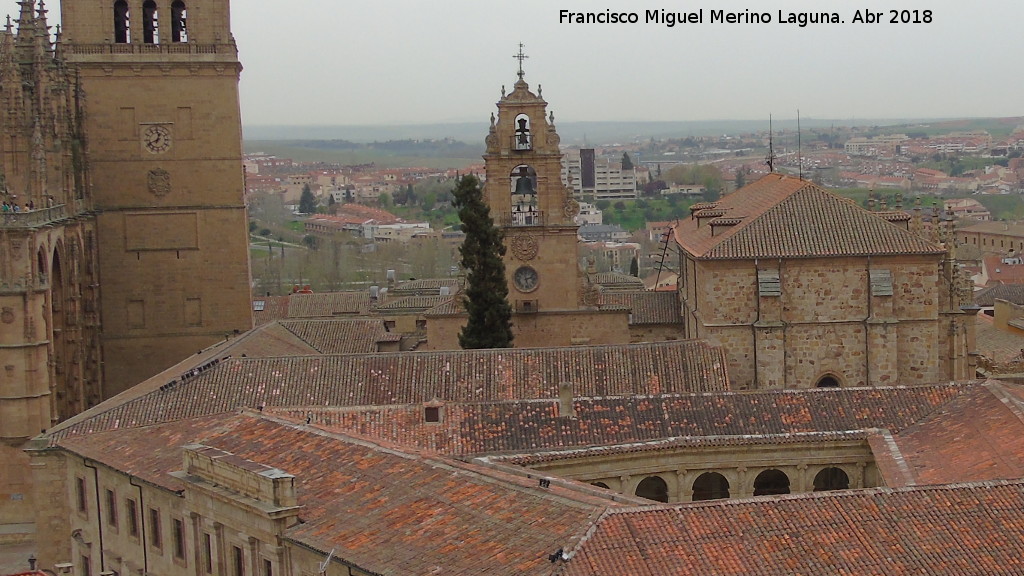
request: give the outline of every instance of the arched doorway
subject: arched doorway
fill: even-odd
[[[694,482],[692,486],[693,492],[692,500],[697,501],[729,498],[730,497],[728,480],[721,474],[714,472],[708,472],[700,475]]]
[[[668,488],[666,482],[658,476],[650,476],[641,481],[637,487],[635,495],[644,498],[660,502],[668,502]]]
[[[813,491],[821,491],[842,490],[849,489],[849,477],[843,470],[837,467],[830,467],[822,469],[815,477],[813,483],[814,486]]]
[[[776,469],[770,469],[762,472],[755,478],[753,496],[788,494],[790,493],[790,480],[786,474]]]
[[[840,387],[840,382],[835,376],[831,375],[825,375],[816,383],[815,387],[820,388],[836,388]]]

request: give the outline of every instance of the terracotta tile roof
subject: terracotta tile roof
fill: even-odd
[[[681,310],[676,291],[654,292],[644,292],[604,293],[603,298],[605,304],[626,306],[631,310],[630,325],[669,324],[678,324],[682,323]]]
[[[139,478],[149,483],[174,491],[182,489],[185,485],[178,479],[167,474],[172,471],[180,470],[182,466],[181,447],[194,442],[208,433],[238,416],[237,411],[233,411],[138,428],[130,431],[121,430],[105,431],[83,436],[74,436],[62,439],[59,443],[61,447],[79,455],[99,461],[122,472]]]
[[[378,351],[378,342],[391,340],[382,319],[305,319],[280,321],[280,325],[322,354],[374,353]]]
[[[627,291],[641,291],[645,289],[642,280],[636,277],[624,274],[612,272],[599,273],[589,274],[591,282],[600,286],[605,293]]]
[[[358,292],[338,292],[290,295],[288,310],[289,318],[329,317],[343,314],[364,315],[369,313],[370,307],[370,298],[368,290]]]
[[[440,304],[428,310],[424,311],[424,316],[452,316],[466,313],[460,298],[450,298]]]
[[[381,438],[401,444],[458,455],[559,449],[572,447],[618,445],[674,438],[773,437],[777,443],[781,435],[836,433],[882,428],[899,432],[980,383],[965,383],[904,387],[816,389],[787,391],[731,392],[574,398],[575,417],[559,417],[557,391],[546,399],[497,402],[445,402],[441,423],[425,423],[423,404],[412,404],[342,409],[314,407],[277,410],[291,418],[302,419],[310,415],[315,423],[328,428]],[[514,462],[523,465],[562,457],[541,453]],[[664,446],[601,448],[601,451],[660,449]]]
[[[996,299],[1002,299],[1018,305],[1024,305],[1024,284],[996,284],[982,289],[974,293],[974,303],[979,306],[986,307],[994,307]]]
[[[288,310],[289,296],[268,296],[266,297],[253,298],[253,311],[254,325],[259,326],[280,319],[287,318]]]
[[[740,220],[739,224],[727,227],[713,227],[695,216],[682,221],[674,228],[676,241],[681,248],[698,258],[713,259],[786,258],[911,254],[942,254],[943,249],[897,226],[810,182],[779,174],[769,174],[751,184],[720,199],[713,209],[706,209],[694,215],[711,210],[717,215]]]
[[[231,354],[238,356],[256,357],[317,355],[321,353],[311,344],[292,331],[283,326],[280,321],[262,325],[248,334],[249,338],[244,338],[231,346]]]
[[[452,296],[421,296],[417,295],[398,298],[393,299],[389,297],[387,302],[378,306],[377,311],[382,313],[389,312],[421,312],[432,309],[448,301],[452,300]]]
[[[959,229],[958,233],[971,233],[994,234],[1024,238],[1024,225],[1016,222],[992,221],[987,222],[982,222],[970,225]]]
[[[1024,573],[1024,523],[1019,512],[1024,506],[1024,484],[1014,482],[915,488],[828,492],[776,497],[769,506],[762,500],[720,500],[680,506],[612,510],[604,515],[558,574],[566,576],[594,576],[600,574],[626,574],[637,576],[706,574],[756,576],[807,574],[892,575],[1007,575]]]
[[[976,319],[976,352],[997,363],[1007,363],[1023,355],[1024,348],[1024,336],[997,328],[994,324],[994,319],[986,314],[977,314]]]
[[[301,521],[284,531],[285,538],[326,554],[333,549],[338,562],[372,574],[547,575],[553,570],[548,556],[559,549],[575,547],[591,525],[606,509],[635,501],[569,481],[553,480],[548,487],[538,486],[538,479],[494,467],[465,463],[331,433],[253,413],[227,414],[122,433],[108,433],[64,441],[67,449],[173,490],[188,488],[186,483],[168,475],[182,468],[181,446],[194,442],[264,466],[272,467],[294,475]]]
[[[393,297],[418,296],[433,296],[440,295],[440,288],[447,287],[450,295],[456,294],[460,288],[458,280],[454,278],[442,278],[440,279],[421,279],[404,282],[389,290],[389,294]]]
[[[989,286],[996,283],[1015,284],[1024,284],[1024,264],[1010,264],[1003,262],[1004,257],[1000,255],[988,254],[982,258],[984,272],[988,278]]]
[[[1024,478],[1024,401],[1008,392],[1008,387],[1019,391],[1022,386],[1005,384],[992,380],[971,390],[941,407],[931,415],[896,435],[896,443],[911,469],[916,484],[934,484]]]
[[[259,358],[230,357],[168,387],[168,372],[137,386],[128,401],[117,396],[50,430],[53,437],[144,425],[248,407],[267,406],[361,406],[418,403],[436,399],[455,402],[472,402],[557,397],[561,383],[572,383],[580,396],[594,396],[727,390],[728,380],[723,351],[698,340],[615,346],[480,350]]]

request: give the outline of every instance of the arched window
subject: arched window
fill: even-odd
[[[525,226],[541,225],[536,186],[537,173],[532,167],[525,165],[519,165],[511,172],[511,195],[512,225]]]
[[[821,470],[815,477],[813,483],[814,487],[814,491],[844,490],[849,488],[849,477],[842,469],[835,467],[831,467]]]
[[[519,114],[515,119],[515,131],[512,146],[513,150],[522,151],[532,149],[532,136],[530,130],[530,119],[528,115],[524,114]]]
[[[668,503],[668,488],[666,482],[658,476],[650,476],[640,482],[636,490],[635,495],[644,498],[660,502]]]
[[[176,0],[171,4],[172,18],[172,42],[188,42],[187,23],[187,11],[185,3],[180,0]]]
[[[790,493],[790,480],[786,474],[776,469],[770,469],[762,472],[755,478],[754,485],[754,496],[788,494]]]
[[[826,375],[819,380],[816,384],[816,387],[821,388],[836,388],[840,387],[840,383],[834,376],[830,375]]]
[[[117,0],[114,4],[114,39],[115,43],[125,44],[130,42],[130,17],[128,3],[124,0]]]
[[[146,0],[143,4],[143,42],[147,44],[159,44],[158,12],[155,0]]]
[[[46,278],[48,269],[46,259],[46,254],[43,248],[41,246],[37,254],[37,262],[38,274],[40,278],[44,279]]]
[[[729,482],[723,475],[713,472],[707,472],[699,476],[694,482],[692,486],[693,492],[693,501],[697,501],[729,498]]]

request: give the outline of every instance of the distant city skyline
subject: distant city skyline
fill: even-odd
[[[703,1],[692,3],[656,1],[644,6],[622,0],[602,4],[583,0],[524,0],[511,4],[470,0],[341,3],[315,0],[288,6],[296,12],[285,16],[283,4],[262,0],[232,3],[233,27],[242,60],[241,101],[244,125],[361,125],[487,121],[503,84],[509,91],[516,78],[518,43],[526,44],[525,77],[535,91],[540,83],[557,121],[664,121],[793,117],[848,119],[870,118],[1023,116],[1024,79],[1012,69],[1020,47],[1019,22],[1024,21],[1024,4],[1005,0],[969,3],[942,0],[898,5],[841,0]],[[606,11],[639,13],[639,24],[559,24],[560,11]],[[710,10],[768,11],[771,24],[710,24]],[[643,23],[646,10],[703,11],[704,22],[674,25]],[[779,15],[802,11],[837,12],[846,24],[778,24]],[[888,24],[893,7],[913,18],[931,10],[932,23]],[[851,21],[858,8],[883,14],[883,23],[855,24]]]

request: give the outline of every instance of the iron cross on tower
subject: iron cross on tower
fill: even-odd
[[[523,53],[524,44],[519,42],[519,52],[512,57],[519,61],[519,66],[518,75],[520,79],[523,79],[524,73],[522,65],[523,61],[529,57]]]

